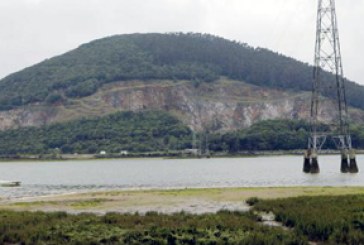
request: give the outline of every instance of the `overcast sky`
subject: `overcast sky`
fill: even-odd
[[[141,32],[200,32],[214,34],[228,39],[240,41],[256,47],[264,47],[312,64],[313,56],[317,0],[0,0],[0,78],[53,56],[58,55],[75,48],[83,43],[110,35]],[[342,53],[345,73],[347,77],[364,85],[364,63],[362,59],[364,39],[364,0],[336,0],[342,48]]]

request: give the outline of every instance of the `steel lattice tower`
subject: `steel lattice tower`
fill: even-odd
[[[315,55],[313,77],[311,108],[311,129],[310,136],[308,140],[308,149],[305,155],[304,168],[304,172],[309,173],[320,173],[317,155],[325,143],[328,136],[332,138],[336,146],[341,151],[341,171],[345,173],[358,173],[358,168],[356,163],[355,154],[352,145],[349,129],[349,118],[345,90],[343,67],[340,46],[335,5],[335,0],[318,0],[316,39]],[[335,78],[335,84],[337,96],[337,118],[330,126],[330,132],[322,132],[320,125],[319,119],[322,78],[325,71],[333,74]]]

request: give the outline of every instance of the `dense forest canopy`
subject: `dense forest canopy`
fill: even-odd
[[[70,98],[87,96],[92,94],[105,83],[135,79],[148,80],[159,79],[186,80],[211,82],[223,76],[261,86],[302,91],[311,91],[312,67],[303,63],[265,49],[248,47],[248,45],[205,34],[192,34],[172,33],[170,34],[138,34],[120,35],[93,41],[63,55],[50,59],[0,80],[0,109],[4,110],[31,103],[46,101],[52,103]],[[364,87],[348,81],[347,86],[347,97],[350,105],[364,109]],[[334,85],[333,81],[334,77],[325,73],[322,81],[323,85],[322,93],[332,98],[336,96],[335,90],[331,89]]]
[[[65,123],[60,123],[39,128],[30,127],[13,130],[4,131],[0,131],[0,155],[33,154],[52,154],[57,149],[62,153],[88,153],[93,154],[102,151],[109,153],[119,153],[122,151],[141,152],[162,151],[168,149],[187,148],[191,141],[191,130],[175,118],[167,113],[159,111],[137,113],[129,112],[121,112],[104,117],[89,119],[83,119]]]

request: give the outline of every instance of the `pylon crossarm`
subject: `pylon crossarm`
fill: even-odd
[[[314,135],[311,135],[309,141],[309,149],[315,149],[317,151],[321,151],[322,148],[325,144],[327,139],[327,135],[325,134],[318,134]]]
[[[337,135],[332,137],[334,143],[337,149],[341,150],[345,149],[349,149],[349,147],[346,140],[347,137],[344,135]]]

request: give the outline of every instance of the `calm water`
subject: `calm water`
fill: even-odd
[[[15,180],[23,182],[20,188],[0,188],[0,197],[24,197],[65,193],[117,189],[154,188],[233,187],[257,187],[280,186],[364,186],[364,174],[361,173],[354,175],[340,173],[340,156],[324,156],[320,158],[321,175],[307,175],[302,173],[303,158],[299,156],[283,156],[281,157],[237,158],[218,159],[182,160],[169,159],[107,160],[76,161],[58,162],[0,162],[0,180]],[[359,168],[364,171],[364,156],[358,156]]]

